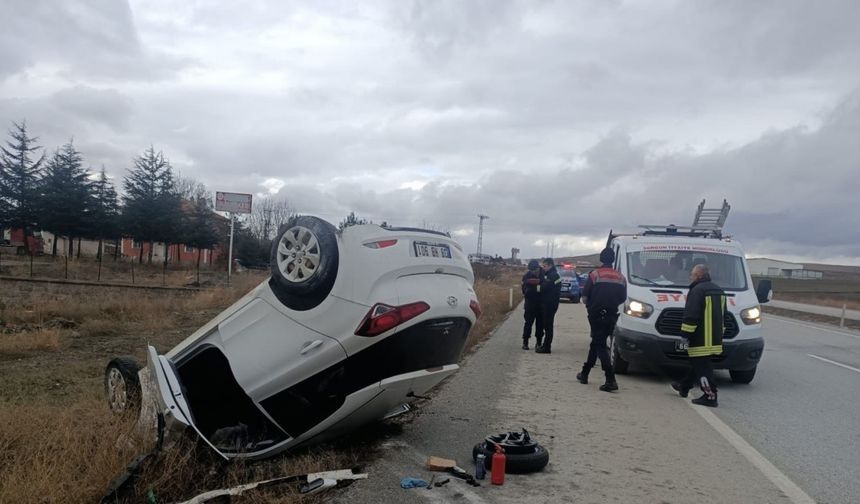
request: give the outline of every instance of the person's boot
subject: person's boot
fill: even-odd
[[[528,341],[529,340],[524,338],[523,340],[522,347],[523,350],[529,350]]]
[[[713,397],[711,398],[706,394],[704,394],[698,398],[693,399],[691,402],[694,404],[710,407],[714,407],[714,408],[718,407],[718,402],[716,394],[713,394]]]
[[[670,386],[676,392],[680,395],[680,397],[684,398],[688,397],[689,392],[691,388],[684,385],[680,382],[672,382]]]
[[[590,368],[584,365],[581,372],[576,374],[576,379],[582,384],[588,384],[588,378],[590,370]]]
[[[546,345],[543,345],[536,347],[535,352],[541,354],[551,354],[551,349],[545,346]]]
[[[599,390],[609,392],[617,391],[619,387],[615,379],[614,372],[612,371],[606,371],[606,380],[604,384],[599,387]]]

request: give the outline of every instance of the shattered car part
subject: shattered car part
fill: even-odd
[[[241,495],[249,490],[293,484],[297,485],[300,494],[314,494],[338,486],[345,486],[357,480],[367,479],[367,473],[358,473],[353,470],[339,470],[288,476],[240,485],[230,488],[209,491],[177,504],[204,504],[218,498]]]
[[[138,428],[151,431],[158,413],[165,419],[165,442],[192,431],[223,458],[264,458],[300,445],[322,441],[398,412],[458,369],[458,362],[469,332],[480,313],[471,266],[459,245],[443,232],[356,224],[340,231],[318,217],[300,216],[283,225],[272,245],[271,277],[164,355],[148,346],[146,366],[139,375],[140,412]],[[106,379],[106,391],[114,410],[124,402],[119,390],[111,390],[109,383],[122,383],[128,391],[131,380],[119,381],[114,370],[113,381]]]

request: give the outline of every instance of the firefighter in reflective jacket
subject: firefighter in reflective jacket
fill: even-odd
[[[542,262],[543,277],[539,287],[541,297],[542,319],[542,324],[544,336],[541,343],[536,347],[535,352],[540,353],[550,354],[554,333],[554,318],[559,306],[562,281],[551,258],[545,258]]]
[[[538,261],[533,259],[528,262],[528,271],[522,276],[522,291],[524,298],[524,324],[522,337],[523,341],[522,347],[525,351],[529,349],[528,342],[531,336],[532,325],[535,329],[535,346],[540,347],[543,328],[542,321],[541,304],[539,286],[542,279],[542,272]]]
[[[612,392],[619,389],[615,377],[607,346],[607,339],[613,332],[619,315],[618,308],[627,299],[627,285],[626,278],[612,266],[615,260],[615,252],[610,248],[605,248],[600,254],[601,267],[590,273],[583,290],[583,299],[586,306],[591,332],[591,342],[588,355],[581,372],[576,375],[577,380],[583,384],[587,384],[589,373],[599,357],[606,379],[604,384],[599,387],[601,391]]]
[[[713,367],[710,356],[722,354],[723,321],[726,308],[726,296],[723,290],[711,280],[708,268],[701,264],[693,267],[690,276],[691,283],[685,306],[681,330],[689,342],[688,353],[691,366],[688,376],[681,381],[672,383],[672,388],[685,398],[697,382],[703,393],[701,397],[693,399],[693,403],[706,406],[718,407],[717,390],[713,380]]]

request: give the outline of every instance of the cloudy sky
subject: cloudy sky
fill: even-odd
[[[748,254],[860,264],[860,29],[860,1],[611,1],[391,0],[387,2],[219,0],[0,0],[5,23],[0,33],[0,126],[23,119],[49,150],[71,138],[95,170],[102,165],[120,182],[133,158],[151,144],[163,152],[182,175],[203,181],[209,188],[287,198],[296,209],[337,222],[351,210],[368,219],[402,225],[425,225],[450,230],[469,251],[475,249],[479,213],[486,213],[484,251],[506,255],[516,246],[527,256],[545,255],[547,243],[555,242],[555,256],[596,252],[609,229],[631,229],[641,223],[689,224],[701,198],[718,205],[725,197],[733,207],[726,228],[746,245]]]

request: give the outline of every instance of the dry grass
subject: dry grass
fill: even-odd
[[[514,270],[504,270],[493,274],[493,280],[477,278],[475,284],[475,290],[482,309],[482,315],[471,331],[465,348],[469,350],[482,340],[505,319],[511,310],[510,304],[510,289],[513,288],[513,306],[516,307],[522,299],[522,295],[519,285],[522,272]]]
[[[0,502],[18,503],[37,502],[95,502],[107,485],[106,475],[117,475],[138,450],[134,447],[117,447],[116,440],[129,430],[130,422],[124,419],[94,412],[104,413],[103,401],[92,398],[82,398],[73,404],[61,405],[40,403],[4,404],[0,411]]]
[[[4,333],[0,333],[0,354],[15,355],[36,351],[57,351],[60,347],[60,329],[47,329],[41,327],[34,331]]]
[[[266,278],[259,275],[237,276],[232,287],[215,288],[195,293],[153,293],[133,291],[137,295],[85,297],[44,301],[23,299],[5,308],[2,318],[8,323],[31,330],[0,335],[0,503],[97,502],[109,484],[137,454],[145,450],[146,444],[137,439],[130,447],[116,441],[126,437],[132,422],[109,415],[102,399],[104,365],[115,355],[133,354],[142,362],[145,344],[152,344],[164,352]],[[318,447],[263,462],[218,464],[208,450],[185,445],[166,450],[146,468],[126,502],[144,502],[150,489],[161,503],[185,499],[203,491],[283,475],[354,466],[367,459],[379,437],[377,433],[364,440],[354,435],[335,444]],[[520,272],[505,270],[476,281],[475,288],[484,313],[470,334],[468,349],[487,336],[509,313],[509,287],[518,286]],[[321,501],[317,497],[293,497],[288,489],[272,489],[232,500],[258,504]],[[518,288],[514,288],[514,306],[521,298]]]

